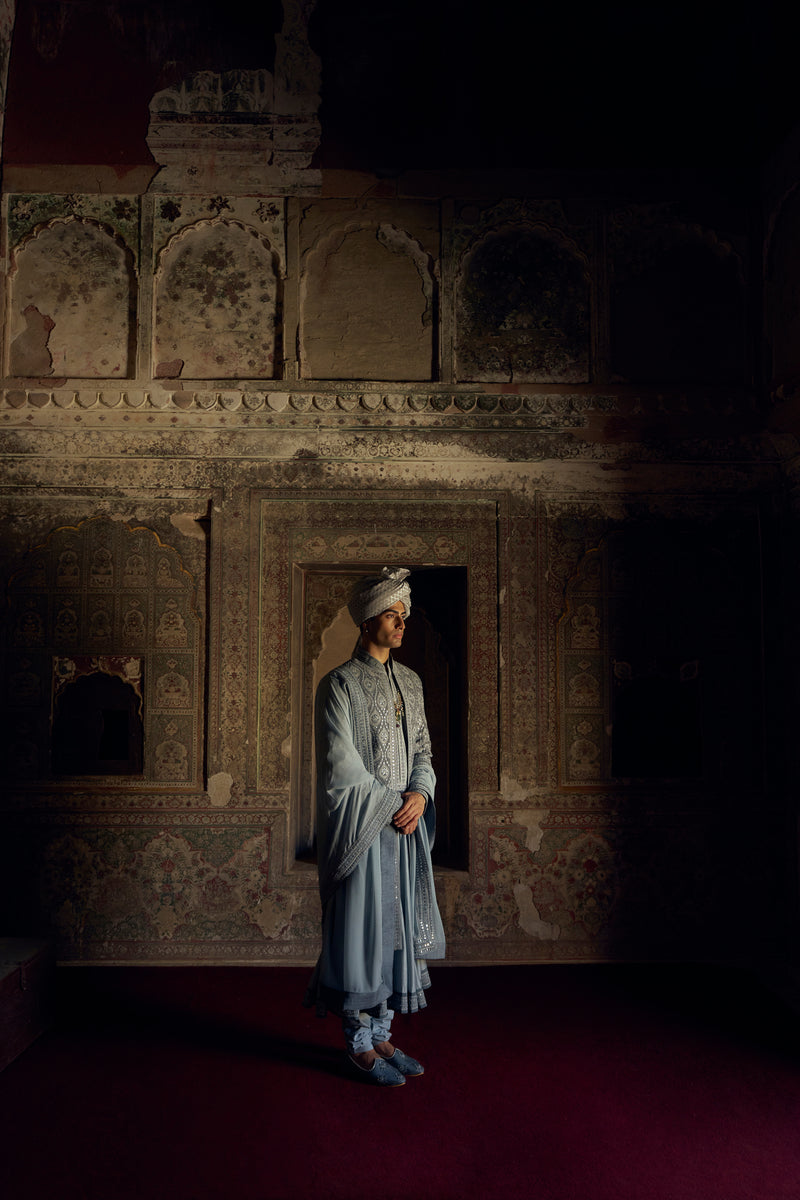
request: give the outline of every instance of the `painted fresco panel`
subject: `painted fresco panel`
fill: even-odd
[[[156,311],[154,335],[154,375],[165,378],[214,379],[246,378],[270,379],[280,375],[279,322],[280,312],[278,267],[270,246],[256,231],[218,218],[183,230],[170,244],[162,255],[156,282]]]
[[[127,378],[133,375],[135,288],[131,256],[119,239],[93,222],[71,218],[42,227],[14,252],[10,281],[11,293],[10,318],[7,331],[10,375],[26,377]]]
[[[586,381],[589,377],[589,281],[586,263],[564,238],[539,230],[522,227],[492,231],[467,253],[461,267],[456,299],[457,379],[508,383]]]

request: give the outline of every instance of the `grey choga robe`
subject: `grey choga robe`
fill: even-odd
[[[444,958],[444,932],[436,900],[430,852],[435,833],[434,780],[421,681],[415,672],[390,660],[389,668],[403,699],[404,716],[398,729],[393,689],[386,667],[359,646],[350,660],[328,674],[319,685],[315,704],[319,883],[322,903],[322,950],[304,1002],[322,1015],[329,1010],[339,1015],[345,1010],[413,1012],[425,1007],[424,990],[431,984],[424,958]],[[429,797],[425,812],[413,835],[401,835],[390,822],[402,804],[402,791],[416,790]]]

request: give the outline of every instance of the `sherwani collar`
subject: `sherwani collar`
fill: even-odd
[[[367,665],[373,669],[381,671],[385,673],[387,668],[393,672],[394,664],[391,654],[385,664],[381,662],[362,647],[358,646],[354,652],[352,657]]]

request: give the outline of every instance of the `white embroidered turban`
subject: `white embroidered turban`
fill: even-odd
[[[354,588],[348,603],[348,609],[355,624],[359,626],[368,619],[383,612],[399,601],[404,602],[406,617],[411,611],[410,588],[407,578],[410,573],[409,569],[384,567],[380,576],[362,579]]]

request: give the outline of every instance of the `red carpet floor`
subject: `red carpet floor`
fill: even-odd
[[[336,1021],[319,1019],[299,1006],[308,971],[293,969],[74,969],[60,971],[59,1023],[0,1075],[0,1192],[5,1200],[368,1200],[453,1200],[522,1197],[538,1200],[797,1200],[800,1196],[800,1044],[793,1015],[743,971],[699,967],[547,966],[434,970],[427,1011],[395,1022],[395,1042],[424,1061],[427,1073],[398,1089],[376,1090],[346,1076]]]

